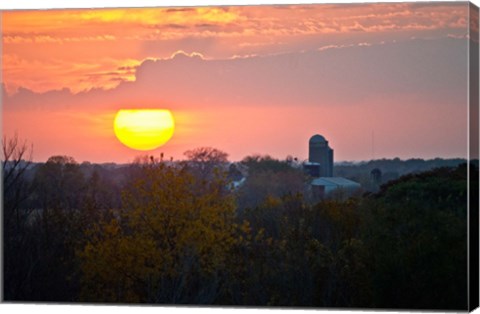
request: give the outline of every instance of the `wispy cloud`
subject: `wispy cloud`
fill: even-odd
[[[158,34],[157,30],[174,32],[178,37],[198,35],[205,31],[220,35],[286,34],[365,31],[370,32],[381,32],[386,30],[454,28],[462,28],[467,26],[466,13],[468,8],[466,3],[459,3],[454,6],[438,3],[418,7],[409,3],[398,4],[330,5],[290,6],[281,6],[282,11],[269,6],[247,7],[212,7],[168,9],[164,8],[91,10],[61,10],[5,12],[4,23],[5,40],[9,43],[40,40],[53,41],[70,40],[112,40],[123,36],[130,37],[135,34],[142,38]]]
[[[67,87],[78,92],[90,88],[114,88],[119,82],[132,80],[131,74],[117,69],[123,66],[137,65],[149,58],[169,58],[178,50],[200,53],[204,59],[224,59],[258,55],[267,55],[333,46],[344,46],[414,37],[418,38],[451,36],[458,37],[467,35],[468,13],[468,4],[460,2],[453,4],[432,3],[419,6],[412,3],[374,4],[305,5],[174,8],[15,11],[3,13],[3,56],[4,78],[9,92],[21,86],[37,91]]]

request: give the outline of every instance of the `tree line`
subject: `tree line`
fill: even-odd
[[[368,192],[348,198],[313,199],[308,195],[309,179],[299,167],[292,166],[292,160],[281,161],[267,156],[248,156],[234,168],[228,163],[227,154],[212,148],[198,148],[185,153],[186,160],[177,162],[146,156],[123,168],[121,177],[113,167],[104,166],[79,164],[71,157],[55,156],[33,168],[28,162],[29,146],[15,138],[3,142],[3,160],[4,300],[11,301],[227,305],[440,309],[461,310],[467,307],[467,164],[440,168],[403,176],[384,184],[374,193]],[[245,172],[246,180],[238,187],[231,183]],[[478,190],[478,181],[472,180],[473,188]],[[478,168],[472,164],[473,172],[478,176]]]

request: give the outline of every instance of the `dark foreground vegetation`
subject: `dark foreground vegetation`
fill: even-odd
[[[402,176],[383,185],[374,193],[364,192],[350,198],[313,199],[308,193],[308,177],[289,160],[280,161],[265,157],[250,156],[237,166],[228,165],[226,154],[214,149],[199,149],[187,152],[185,161],[175,162],[146,157],[120,170],[112,165],[77,164],[71,157],[57,156],[40,165],[27,163],[29,148],[14,138],[4,142],[3,184],[4,194],[3,213],[4,301],[200,304],[263,306],[358,307],[466,310],[467,304],[467,164],[440,168]],[[234,185],[242,171],[249,173],[241,186]],[[469,183],[478,191],[478,179]],[[479,168],[472,164],[477,177]]]

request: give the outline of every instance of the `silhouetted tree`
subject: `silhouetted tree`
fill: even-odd
[[[31,164],[32,154],[32,146],[28,145],[26,141],[21,141],[16,134],[12,137],[8,139],[5,135],[2,140],[2,158],[1,163],[2,169],[3,207],[2,205],[3,223],[3,238],[4,266],[3,270],[4,280],[4,300],[11,300],[27,297],[29,292],[29,285],[32,280],[32,272],[37,259],[31,254],[32,248],[32,237],[29,231],[29,223],[31,219],[32,209],[23,206],[31,191],[31,184],[25,177],[25,173]]]
[[[31,211],[26,210],[20,211],[20,205],[28,198],[31,186],[25,178],[25,172],[30,167],[32,158],[33,146],[27,144],[27,142],[19,140],[16,134],[11,138],[3,137],[2,144],[2,157],[1,164],[2,168],[3,202],[3,217],[6,228],[20,228],[20,225],[25,223]]]
[[[365,225],[364,236],[369,254],[369,265],[371,269],[374,306],[393,308],[438,309],[467,310],[467,214],[467,168],[462,165],[456,168],[441,168],[426,172],[404,176],[381,187],[381,191],[364,204],[368,214],[368,219]]]
[[[245,182],[238,191],[238,199],[239,207],[242,211],[247,208],[255,208],[264,202],[268,198],[280,198],[287,195],[293,195],[297,193],[301,193],[306,194],[308,190],[307,179],[302,170],[291,166],[287,161],[276,160],[269,156],[261,156],[256,155],[246,157],[242,160],[241,164],[247,168],[248,174]]]
[[[82,231],[82,216],[86,198],[85,180],[79,166],[72,157],[64,156],[51,156],[45,164],[40,164],[36,169],[33,182],[35,189],[32,195],[35,204],[39,205],[37,218],[29,231],[35,235],[35,253],[38,260],[33,271],[31,286],[31,293],[28,300],[35,301],[74,301],[78,292],[77,271],[74,260],[76,245]]]

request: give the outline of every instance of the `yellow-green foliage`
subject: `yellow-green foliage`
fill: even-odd
[[[201,182],[184,168],[180,168],[159,163],[142,166],[142,176],[123,192],[123,204],[121,212],[112,221],[99,223],[96,230],[90,231],[91,240],[80,253],[83,275],[83,296],[89,300],[127,302],[138,302],[179,301],[178,296],[182,294],[181,286],[193,276],[204,278],[203,282],[208,282],[208,278],[213,278],[218,270],[224,268],[228,252],[234,241],[233,230],[234,200],[225,189],[226,183],[219,177],[207,182]]]

